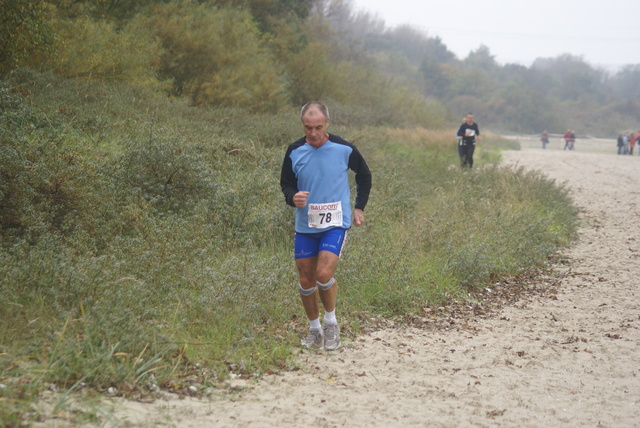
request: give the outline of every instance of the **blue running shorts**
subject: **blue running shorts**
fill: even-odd
[[[314,257],[318,255],[319,251],[328,251],[340,256],[347,234],[347,230],[343,228],[334,228],[324,232],[308,234],[300,233],[295,233],[294,249],[295,259]]]

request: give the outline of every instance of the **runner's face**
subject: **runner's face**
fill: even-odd
[[[473,124],[473,115],[467,115],[467,122],[469,125]]]
[[[329,124],[329,119],[328,119],[318,111],[310,111],[302,118],[303,126],[305,133],[307,143],[316,148],[317,148],[324,144],[328,139],[327,129]]]

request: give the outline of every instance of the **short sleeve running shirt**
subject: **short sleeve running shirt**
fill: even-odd
[[[293,196],[299,191],[309,191],[307,205],[303,208],[296,208],[295,221],[295,231],[299,233],[318,233],[335,227],[350,228],[352,219],[348,173],[349,168],[356,173],[356,195],[355,208],[364,209],[367,203],[371,187],[371,173],[363,157],[354,145],[335,135],[329,134],[329,140],[317,149],[311,146],[302,138],[289,146],[284,159],[281,174],[281,187],[287,203],[293,207]]]

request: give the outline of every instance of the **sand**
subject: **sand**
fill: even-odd
[[[393,325],[347,342],[338,352],[304,352],[299,355],[300,370],[267,376],[257,381],[234,380],[238,392],[201,399],[192,398],[157,400],[152,403],[112,400],[106,426],[250,427],[457,427],[461,426],[482,427],[640,427],[640,267],[639,156],[527,149],[504,153],[505,163],[543,170],[549,177],[567,185],[581,210],[582,223],[579,242],[565,252],[550,278],[538,277],[539,286],[552,292],[529,295],[484,316],[462,317],[446,327]],[[47,426],[64,426],[64,420],[47,420]]]

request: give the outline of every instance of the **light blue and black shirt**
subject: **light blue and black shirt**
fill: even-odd
[[[309,204],[320,204],[340,201],[342,205],[342,227],[346,229],[351,228],[352,214],[348,173],[349,168],[355,172],[356,189],[355,208],[364,210],[367,203],[372,183],[372,178],[370,170],[363,157],[354,145],[336,135],[330,134],[327,142],[317,149],[310,145],[302,138],[291,144],[288,148],[283,162],[281,174],[281,187],[287,204],[293,206],[293,196],[300,191],[309,191],[307,206],[303,208],[296,208],[295,223],[295,231],[299,233],[315,233],[322,232],[308,225],[308,210]]]

